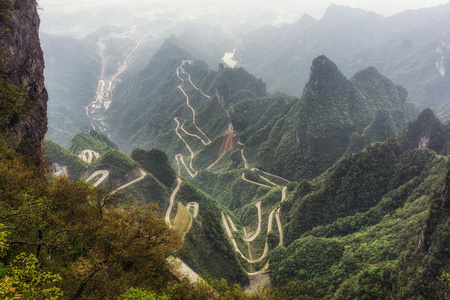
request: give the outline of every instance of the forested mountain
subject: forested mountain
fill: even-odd
[[[266,95],[265,83],[241,69],[220,68],[218,72],[208,70],[202,62],[188,61],[191,55],[167,40],[144,70],[126,79],[116,87],[115,101],[107,112],[108,118],[115,121],[110,123],[112,137],[127,151],[137,147],[157,147],[165,151],[172,157],[186,151],[184,143],[177,137],[177,118],[190,129],[196,126],[190,122],[192,112],[186,104],[187,98],[195,111],[196,124],[211,141],[204,148],[201,143],[193,144],[193,150],[199,152],[193,163],[204,169],[214,162],[210,149],[220,147],[224,135],[231,125],[235,136],[239,134],[239,142],[244,143],[248,160],[257,167],[290,179],[310,178],[323,172],[348,151],[358,151],[371,142],[393,137],[410,121],[417,115],[417,109],[411,103],[406,103],[407,90],[394,84],[372,67],[359,72],[349,80],[338,69],[334,63],[324,56],[317,57],[312,63],[310,79],[300,100],[283,94]],[[184,86],[185,78],[196,83],[186,91],[191,91],[189,96],[181,93],[179,83]]]
[[[220,66],[218,71],[208,70],[205,64],[192,60],[189,53],[166,41],[144,71],[123,81],[116,89],[117,101],[107,113],[109,118],[120,121],[111,123],[112,137],[122,145],[147,148],[156,146],[166,151],[180,170],[195,184],[234,212],[236,225],[223,221],[223,227],[237,226],[237,232],[244,230],[244,236],[232,234],[236,242],[235,250],[250,264],[250,268],[263,269],[268,261],[273,283],[284,288],[285,293],[303,294],[312,297],[357,298],[372,294],[376,298],[430,295],[437,300],[445,288],[437,278],[446,270],[448,257],[444,249],[448,212],[442,204],[446,197],[439,196],[446,179],[449,126],[443,123],[428,109],[420,113],[414,105],[407,102],[408,92],[370,66],[347,79],[327,57],[319,56],[313,60],[309,79],[299,99],[281,93],[271,94],[266,92],[264,83],[241,69],[231,69]],[[245,228],[269,228],[265,239],[261,235],[251,242],[250,257],[263,257],[262,261],[249,259],[241,252],[247,239]],[[272,217],[280,217],[282,227],[272,229]],[[440,257],[439,263],[429,266],[435,252]],[[413,266],[408,267],[405,262],[409,256],[415,257]],[[439,216],[439,225],[428,225],[435,216]],[[424,268],[420,273],[411,274],[416,268]]]
[[[277,284],[289,284],[305,292],[309,286],[315,287],[307,293],[323,297],[327,295],[337,299],[364,299],[388,299],[394,295],[402,299],[412,298],[439,299],[442,295],[444,287],[437,279],[448,267],[448,220],[449,212],[446,204],[448,184],[448,158],[427,149],[417,149],[406,151],[394,140],[372,144],[360,152],[351,155],[340,161],[322,175],[311,181],[302,181],[293,196],[282,205],[289,246],[277,248],[269,257],[273,267],[271,276]]]
[[[140,71],[156,51],[164,39],[159,35],[170,36],[169,40],[180,47],[187,49],[197,57],[202,57],[211,67],[220,64],[224,51],[231,49],[233,43],[228,36],[223,33],[221,28],[207,25],[191,24],[165,24],[161,22],[147,26],[155,26],[149,33],[144,29],[127,31],[123,29],[111,26],[105,26],[82,38],[49,34],[45,32],[41,34],[41,40],[45,54],[46,66],[45,70],[46,82],[49,92],[49,130],[47,137],[65,147],[70,147],[71,140],[75,134],[92,128],[91,120],[86,108],[95,100],[99,85],[99,80],[112,77],[130,53],[136,54],[127,62],[125,72],[134,73]],[[134,48],[138,43],[139,47]]]
[[[117,146],[106,137],[94,131],[87,133],[81,133],[75,136],[70,147],[70,152],[64,148],[48,140],[46,142],[46,154],[49,160],[62,166],[67,166],[69,174],[74,178],[83,177],[93,184],[113,192],[120,202],[132,201],[139,205],[155,204],[159,206],[158,214],[162,217],[166,215],[169,208],[171,190],[176,184],[176,173],[169,162],[166,154],[156,149],[149,150],[135,149],[129,157],[125,154],[117,150]],[[185,206],[190,202],[196,202],[199,207],[198,217],[192,218],[188,237],[185,241],[185,250],[182,257],[198,274],[209,274],[217,278],[224,278],[230,283],[237,283],[246,284],[248,280],[236,258],[225,236],[224,230],[211,234],[208,230],[220,226],[218,217],[223,208],[215,201],[191,185],[184,179],[179,191],[175,199],[175,208],[179,203]],[[204,250],[212,252],[210,256],[204,254]],[[194,251],[199,244],[203,245],[199,249]],[[200,235],[193,239],[189,238]],[[126,185],[130,182],[134,184]],[[178,229],[183,233],[183,229]]]
[[[325,55],[337,64],[344,74],[349,76],[368,66],[373,66],[396,83],[405,87],[409,92],[409,100],[422,108],[430,107],[444,120],[450,116],[450,108],[448,101],[450,93],[448,55],[450,4],[437,7],[404,12],[389,17],[385,17],[361,10],[343,6],[331,5],[320,19],[316,20],[306,14],[298,22],[280,27],[267,26],[256,30],[241,38],[241,43],[234,56],[238,64],[256,76],[261,77],[268,85],[269,91],[280,91],[300,96],[304,85],[308,79],[308,67],[311,60],[321,54]]]

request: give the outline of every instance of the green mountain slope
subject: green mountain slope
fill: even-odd
[[[90,127],[90,120],[86,114],[85,107],[94,100],[98,82],[98,75],[101,68],[101,61],[97,54],[98,50],[95,42],[88,39],[78,40],[73,38],[55,37],[46,34],[42,34],[42,42],[45,56],[46,66],[45,70],[46,82],[49,92],[48,114],[49,116],[49,131],[47,138],[56,141],[61,145],[68,148],[74,135],[85,130]]]
[[[323,172],[348,151],[357,151],[370,142],[395,136],[418,113],[413,105],[406,103],[407,91],[401,87],[394,84],[372,67],[359,72],[349,80],[341,73],[333,62],[322,55],[313,61],[310,79],[300,100],[282,94],[266,95],[265,83],[241,69],[224,69],[221,65],[218,72],[208,70],[203,63],[186,60],[190,55],[167,40],[143,71],[126,79],[117,87],[115,100],[107,112],[110,123],[111,135],[126,152],[136,147],[145,149],[156,147],[166,152],[172,161],[177,154],[190,155],[183,140],[187,142],[195,155],[192,162],[200,169],[211,167],[220,168],[220,163],[216,166],[216,160],[222,157],[218,154],[226,145],[227,130],[231,128],[239,135],[239,140],[234,142],[234,150],[238,141],[245,145],[245,154],[252,164],[265,170],[289,178],[311,178]],[[376,114],[379,109],[387,110],[384,117],[394,116],[395,121],[392,128],[381,128],[383,113]],[[188,135],[179,135],[182,130]],[[365,137],[359,139],[358,134]]]
[[[262,123],[260,128],[246,142],[246,147],[256,150],[248,155],[249,160],[255,163],[264,170],[290,178],[298,179],[315,177],[327,169],[344,154],[352,149],[358,151],[372,141],[383,141],[388,137],[395,137],[398,132],[406,126],[407,121],[412,120],[418,111],[410,104],[406,103],[406,91],[392,82],[372,68],[368,68],[356,74],[350,81],[337,69],[336,65],[324,56],[320,56],[313,61],[310,78],[305,87],[302,97],[288,108],[283,116],[274,120],[272,124]],[[395,121],[390,128],[380,128],[383,114],[380,109],[384,111],[384,115],[395,115]],[[359,146],[355,146],[357,135],[365,135],[364,141],[358,140]]]
[[[185,241],[182,256],[183,261],[200,274],[208,274],[216,278],[225,278],[229,284],[239,283],[244,285],[248,282],[248,278],[237,259],[217,217],[223,209],[217,202],[182,179],[182,184],[179,191],[174,197],[174,204],[172,210],[168,212],[171,195],[176,188],[176,174],[169,161],[167,155],[156,149],[148,151],[136,149],[132,152],[132,158],[116,149],[116,145],[105,136],[94,131],[77,134],[72,141],[71,149],[75,154],[48,140],[46,142],[48,160],[67,167],[73,179],[80,177],[86,178],[93,184],[100,180],[102,175],[91,177],[96,172],[107,172],[107,176],[99,185],[117,197],[122,204],[131,201],[139,205],[155,204],[159,206],[158,213],[162,216],[168,216],[175,229],[185,235]],[[190,214],[185,208],[191,201],[198,204],[198,216],[189,217],[183,212]],[[85,159],[90,155],[94,156],[89,164],[76,155],[80,155]],[[178,224],[183,224],[185,217],[191,224],[187,229]],[[81,155],[85,150],[91,150],[98,154]],[[206,255],[205,251],[213,252],[210,256]]]
[[[273,267],[272,278],[279,284],[295,283],[299,286],[313,285],[321,296],[329,295],[337,299],[387,298],[393,295],[400,297],[421,296],[428,299],[438,299],[445,289],[436,278],[448,267],[448,253],[441,246],[447,238],[448,209],[441,205],[440,193],[445,182],[445,174],[449,159],[426,149],[403,151],[397,142],[390,140],[383,143],[375,143],[358,153],[351,155],[340,161],[322,175],[310,182],[303,181],[296,190],[294,196],[282,205],[282,211],[287,213],[285,226],[290,246],[277,248],[269,257]],[[427,228],[431,222],[440,223],[428,232]],[[435,219],[435,213],[443,217]]]

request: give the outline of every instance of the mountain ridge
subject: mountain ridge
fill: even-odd
[[[299,96],[302,92],[302,85],[308,81],[307,67],[310,61],[319,55],[324,54],[337,64],[346,76],[350,76],[362,69],[371,65],[394,81],[408,89],[410,101],[415,103],[422,109],[429,107],[433,108],[440,118],[446,119],[450,115],[446,101],[450,91],[446,74],[448,57],[446,46],[448,44],[449,4],[437,7],[404,12],[390,17],[385,17],[347,7],[331,6],[330,13],[335,9],[341,9],[350,15],[342,20],[324,17],[311,25],[306,25],[300,30],[294,30],[299,23],[288,24],[280,28],[272,28],[269,34],[266,28],[257,29],[242,38],[240,46],[236,49],[235,56],[238,64],[268,83],[268,91],[272,92],[277,90]]]

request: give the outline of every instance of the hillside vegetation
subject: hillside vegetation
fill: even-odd
[[[118,85],[118,92],[127,96],[129,120],[135,125],[127,127],[128,135],[120,134],[121,124],[114,131],[121,144],[126,141],[143,148],[157,147],[163,150],[193,184],[213,196],[221,205],[223,227],[233,227],[230,238],[246,271],[263,269],[268,264],[275,292],[283,291],[283,298],[307,298],[367,299],[420,297],[437,299],[445,292],[445,286],[438,278],[448,269],[447,254],[442,246],[447,237],[446,229],[448,210],[438,204],[446,181],[449,128],[447,123],[441,123],[430,109],[420,113],[414,105],[407,102],[408,92],[371,67],[358,72],[348,80],[326,56],[320,56],[313,60],[309,79],[300,98],[280,93],[270,94],[265,91],[265,84],[242,69],[219,68],[218,72],[207,70],[202,62],[186,61],[186,53],[167,42],[149,65],[165,64],[167,69],[157,69],[148,79],[154,89],[138,96],[140,81],[135,79],[133,88]],[[268,229],[250,242],[246,232],[257,228]],[[440,218],[431,231],[427,229],[434,213]],[[282,227],[271,228],[276,216],[281,216]],[[145,112],[138,113],[136,103],[148,103]],[[203,262],[187,258],[194,266]],[[245,258],[247,251],[252,258],[263,257],[258,260]],[[179,160],[179,155],[184,156],[185,166]],[[131,121],[132,111],[139,116]],[[112,109],[111,117],[120,115]],[[405,264],[412,256],[412,266]],[[194,221],[192,230],[199,233]],[[188,252],[199,252],[194,246]]]
[[[350,156],[336,164],[326,172],[311,182],[303,181],[297,189],[294,196],[283,207],[288,221],[285,226],[288,232],[289,246],[279,248],[273,252],[269,258],[273,265],[272,278],[279,284],[313,285],[321,297],[330,296],[337,299],[384,299],[394,296],[402,298],[416,297],[426,299],[439,299],[445,290],[445,286],[437,279],[448,267],[448,253],[445,244],[448,239],[448,223],[449,211],[445,204],[444,191],[449,186],[445,175],[448,167],[448,159],[426,149],[402,151],[398,143],[392,141],[372,144],[361,152]]]

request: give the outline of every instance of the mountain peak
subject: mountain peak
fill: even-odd
[[[419,115],[416,120],[408,124],[407,129],[403,133],[400,140],[404,149],[427,148],[439,153],[444,150],[447,142],[446,136],[447,134],[442,124],[430,108],[425,108]]]
[[[322,21],[330,21],[334,23],[339,22],[347,21],[351,19],[360,18],[367,15],[369,12],[366,11],[358,8],[355,8],[348,6],[333,4],[331,4],[327,9],[321,20]]]
[[[317,20],[308,14],[303,14],[301,18],[298,20],[298,24],[302,26],[302,27],[306,27],[311,25],[317,22]]]
[[[321,55],[314,59],[312,63],[309,80],[305,86],[305,91],[309,91],[314,95],[321,91],[328,90],[327,86],[334,89],[339,89],[343,87],[343,82],[349,82],[339,70],[335,63],[328,59],[325,55]]]
[[[379,72],[375,67],[372,66],[358,72],[352,77],[351,81],[357,85],[361,90],[371,96],[367,99],[374,99],[373,97],[377,98],[379,102],[376,106],[383,104],[382,108],[383,107],[392,109],[396,109],[402,107],[406,102],[408,93],[406,89],[400,86],[395,85],[392,81]]]

